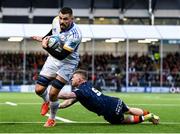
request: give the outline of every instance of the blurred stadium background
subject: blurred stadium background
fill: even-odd
[[[34,35],[44,36],[48,32],[51,27],[51,20],[57,15],[60,8],[66,6],[72,7],[74,11],[75,21],[81,29],[83,34],[83,42],[81,43],[80,52],[81,58],[80,67],[88,70],[90,75],[89,79],[98,87],[102,90],[107,90],[127,92],[178,92],[180,84],[180,16],[180,0],[105,0],[75,0],[77,1],[69,0],[38,0],[0,0],[0,86],[0,91],[13,91],[17,92],[26,91],[24,92],[33,91],[34,80],[41,68],[48,54],[41,48],[40,44],[29,38]]]
[[[180,92],[180,0],[0,0],[0,132],[5,133],[28,133],[42,133],[67,132],[71,133],[88,132],[105,133],[109,132],[146,133],[176,133],[180,131],[179,124],[179,94],[171,94]],[[50,30],[52,19],[57,15],[59,10],[65,6],[72,7],[74,12],[74,20],[79,26],[82,31],[83,39],[79,50],[81,58],[80,67],[89,71],[89,80],[97,87],[109,95],[120,97],[131,106],[142,107],[154,112],[160,116],[161,120],[161,125],[155,126],[146,124],[122,126],[107,126],[103,119],[98,117],[94,114],[89,112],[78,104],[69,109],[60,111],[57,115],[70,120],[76,121],[76,123],[67,124],[61,121],[56,125],[60,126],[52,129],[43,129],[42,125],[46,119],[39,115],[39,111],[42,100],[34,94],[34,88],[35,80],[45,61],[47,54],[38,42],[32,40],[31,37],[35,35],[44,36]],[[69,90],[70,86],[64,87]]]

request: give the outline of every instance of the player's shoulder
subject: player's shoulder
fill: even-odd
[[[93,86],[92,85],[90,82],[85,82],[79,86],[80,91],[88,94],[89,93],[93,92],[92,91]]]
[[[75,22],[73,28],[79,30],[77,31],[81,31],[79,27]]]
[[[54,17],[54,18],[52,22],[52,24],[54,24],[58,22],[59,24],[59,16],[58,16]]]
[[[73,23],[71,28],[70,31],[71,32],[77,34],[81,34],[81,30],[80,29],[77,25],[78,24]]]
[[[79,86],[80,90],[82,87],[82,89],[90,87],[91,88],[92,88],[92,84],[89,82],[87,81],[83,83]]]

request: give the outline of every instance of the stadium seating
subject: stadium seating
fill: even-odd
[[[2,84],[34,84],[34,79],[36,79],[37,75],[41,69],[47,56],[46,53],[39,52],[35,52],[27,53],[26,56],[25,69],[23,66],[23,53],[0,52],[0,79],[2,80]],[[113,54],[96,54],[95,57],[95,61],[94,63],[96,68],[95,69],[94,84],[99,87],[105,89],[106,86],[114,88],[111,90],[118,90],[118,86],[125,86],[125,82],[126,68],[125,55],[119,56],[113,56]],[[139,57],[136,55],[134,55],[129,58],[129,86],[160,86],[160,73],[159,62],[161,61],[156,61],[152,59],[147,55],[143,55]],[[168,53],[163,61],[163,85],[165,86],[180,85],[179,80],[180,82],[180,53]],[[91,70],[92,56],[86,53],[83,55],[81,55],[81,60],[79,68],[88,69],[91,75]],[[25,73],[25,78],[23,78],[23,73]],[[89,77],[89,81],[93,78]]]

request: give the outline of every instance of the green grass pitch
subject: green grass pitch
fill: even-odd
[[[42,100],[37,96],[33,93],[0,93],[0,133],[180,133],[180,94],[156,94],[134,93],[106,93],[107,95],[114,96],[118,97],[124,100],[124,102],[130,106],[142,108],[147,109],[156,114],[160,116],[160,125],[152,125],[150,122],[132,125],[113,125],[109,124],[102,118],[93,113],[88,111],[78,103],[66,109],[59,110],[57,116],[74,122],[67,123],[61,120],[57,120],[57,125],[52,128],[44,128],[43,125],[47,118],[40,115],[40,109]]]

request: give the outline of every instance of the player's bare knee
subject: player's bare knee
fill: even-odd
[[[49,93],[50,101],[54,101],[58,99],[57,98],[58,94],[63,87],[64,87],[65,83],[64,83],[57,79],[56,79],[52,81],[52,86]]]
[[[45,91],[46,87],[42,86],[43,85],[36,84],[35,89],[35,93],[38,95],[40,95]]]
[[[54,92],[50,92],[49,95],[50,102],[51,101],[56,101],[57,99],[58,94]]]

